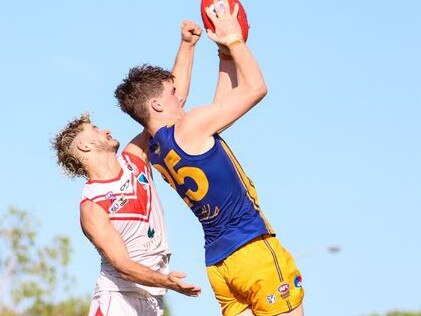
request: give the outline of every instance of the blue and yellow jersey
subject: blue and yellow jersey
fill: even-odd
[[[193,212],[203,226],[205,241],[205,260],[207,266],[213,265],[224,259],[240,247],[257,236],[264,234],[274,234],[273,230],[265,219],[259,207],[256,192],[252,182],[245,174],[230,149],[219,135],[214,135],[215,143],[211,149],[205,153],[198,155],[190,155],[184,152],[176,143],[174,139],[174,126],[161,128],[150,141],[149,148],[150,160],[154,167],[161,173],[163,177],[178,193]]]

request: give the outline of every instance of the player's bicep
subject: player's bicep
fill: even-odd
[[[232,124],[254,106],[257,102],[246,95],[243,95],[240,90],[231,93],[221,100],[220,99],[209,105],[196,108],[187,113],[182,126],[188,130],[191,136],[194,128],[195,133],[202,134],[205,136],[210,136],[228,127]]]
[[[109,220],[108,216],[100,206],[90,201],[87,201],[81,205],[80,213],[81,225],[84,232],[91,242],[112,265],[116,267],[127,259],[128,259],[128,253],[121,236],[115,229]]]

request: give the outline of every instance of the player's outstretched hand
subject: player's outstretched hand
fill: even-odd
[[[195,45],[199,39],[201,35],[202,30],[200,26],[193,22],[188,20],[184,20],[182,23],[181,28],[181,33],[182,41],[189,43],[192,45]]]
[[[201,288],[194,285],[185,283],[185,282],[181,280],[186,277],[186,274],[185,274],[181,272],[173,271],[168,274],[168,277],[172,284],[171,289],[187,296],[196,297],[201,293]]]
[[[234,4],[234,9],[232,13],[230,12],[228,0],[227,2],[226,0],[222,3],[220,3],[216,0],[214,2],[215,13],[210,6],[205,9],[207,15],[212,22],[215,27],[215,32],[213,32],[209,29],[207,30],[207,34],[209,38],[218,44],[228,46],[233,39],[234,38],[242,38],[242,30],[237,18],[239,10],[239,7],[237,3]]]

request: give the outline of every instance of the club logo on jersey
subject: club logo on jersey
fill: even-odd
[[[147,189],[148,185],[149,187],[149,182],[144,172],[142,172],[137,179],[140,184],[145,188],[143,189]]]
[[[278,291],[280,292],[282,298],[284,299],[290,296],[289,284],[285,283],[278,287]]]
[[[161,153],[161,149],[159,143],[155,143],[151,146],[152,152],[156,155],[160,155]]]
[[[139,171],[137,167],[134,163],[129,162],[128,164],[127,162],[127,167],[134,175],[138,175],[139,173]]]
[[[270,296],[269,294],[266,298],[268,303],[270,304],[274,304],[276,301],[276,296],[272,294]]]
[[[294,284],[296,288],[302,288],[302,277],[300,276],[296,276],[294,280]]]
[[[128,188],[130,183],[130,179],[129,179],[120,187],[120,191],[123,191]]]
[[[160,231],[154,231],[156,230],[152,229],[153,233],[153,236],[148,239],[147,242],[140,246],[140,249],[143,251],[150,251],[153,249],[155,249],[160,246],[162,241],[162,237],[159,232]],[[149,235],[149,232],[148,233]]]
[[[198,214],[199,221],[201,222],[210,220],[218,216],[219,212],[219,209],[216,205],[213,211],[212,213],[211,210],[211,206],[210,204],[206,204],[201,207],[201,213]]]
[[[107,192],[109,193],[106,193],[105,197],[107,200],[114,201],[116,198],[115,194],[111,191]]]
[[[155,234],[155,230],[153,228],[149,227],[148,229],[148,233],[147,231],[148,238],[153,238]]]
[[[110,209],[108,209],[110,213],[114,213],[118,211],[126,204],[127,204],[128,200],[123,194],[121,196],[117,198],[109,208]]]

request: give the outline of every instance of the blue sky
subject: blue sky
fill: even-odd
[[[303,275],[306,292],[305,307],[308,316],[354,316],[394,309],[421,310],[420,274],[421,208],[420,198],[421,180],[421,74],[421,3],[417,1],[295,1],[243,0],[251,26],[248,43],[261,65],[270,91],[265,99],[223,135],[256,185],[262,208],[283,243],[295,256]],[[171,68],[179,41],[179,24],[187,18],[200,23],[199,0],[160,2],[125,1],[113,2],[76,0],[71,2],[44,1],[3,3],[0,15],[0,69],[3,118],[0,133],[3,148],[1,157],[2,189],[0,204],[1,213],[10,205],[26,209],[42,221],[41,237],[46,241],[59,232],[70,236],[75,249],[71,271],[78,278],[72,293],[87,294],[92,292],[99,268],[99,256],[81,233],[78,218],[78,205],[84,181],[70,181],[57,170],[49,140],[68,120],[84,111],[91,112],[97,126],[111,129],[114,137],[126,144],[140,128],[119,111],[112,93],[130,67],[146,62]],[[166,212],[170,243],[173,252],[172,268],[186,272],[190,281],[203,286],[201,298],[193,299],[170,292],[167,297],[174,316],[219,315],[219,309],[206,279],[203,254],[203,236],[199,224],[184,204],[157,175],[156,180]],[[204,35],[197,47],[191,93],[186,107],[207,103],[212,99],[217,73],[217,57],[215,45]],[[333,244],[341,246],[341,252],[332,255],[324,249]]]

